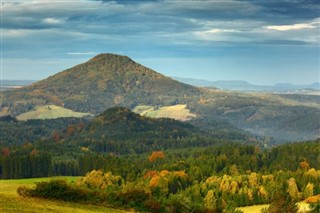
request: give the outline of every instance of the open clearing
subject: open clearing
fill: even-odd
[[[80,177],[56,177],[52,178],[39,178],[29,179],[7,180],[0,180],[0,212],[3,213],[26,212],[39,213],[47,212],[66,213],[94,213],[101,212],[108,213],[123,213],[124,211],[97,206],[89,205],[59,201],[50,200],[38,198],[34,198],[22,197],[17,194],[16,189],[20,186],[33,186],[35,182],[46,181],[53,179],[65,179],[69,181],[76,181]]]
[[[189,120],[196,117],[196,115],[191,113],[190,111],[185,104],[177,104],[179,105],[165,106],[156,109],[155,107],[151,106],[138,106],[133,109],[133,111],[143,116],[145,116],[153,118],[172,118],[177,120],[184,121]]]
[[[265,205],[256,205],[243,207],[237,208],[240,210],[244,213],[260,213],[262,209],[267,208],[270,206],[267,204],[263,204]],[[297,204],[299,208],[299,213],[305,213],[309,211],[309,206],[306,202],[302,201],[300,202],[297,203]]]
[[[17,119],[20,120],[40,119],[53,119],[63,117],[80,117],[89,116],[92,114],[88,113],[82,113],[73,111],[69,109],[64,108],[59,106],[53,105],[45,105],[43,106],[37,106],[33,109],[27,112],[21,114],[17,116]]]

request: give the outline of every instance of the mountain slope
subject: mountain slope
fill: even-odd
[[[126,106],[133,107],[139,104],[152,105],[171,105],[179,102],[183,96],[192,96],[200,94],[200,90],[194,87],[175,81],[137,63],[125,56],[109,54],[100,54],[85,63],[76,66],[66,70],[48,78],[18,90],[4,92],[5,99],[3,105],[8,105],[19,100],[17,104],[9,110],[11,114],[16,115],[36,105],[52,104],[65,107],[75,111],[84,112],[99,113],[110,107],[117,106]]]
[[[152,109],[151,116],[172,117],[180,114],[184,115],[184,119],[199,127],[213,131],[219,135],[225,135],[230,131],[242,129],[263,137],[271,137],[273,142],[299,140],[312,140],[320,136],[320,100],[315,96],[294,96],[258,93],[243,93],[199,88],[175,81],[137,63],[125,56],[109,54],[100,54],[87,62],[68,69],[44,80],[22,88],[3,92],[3,101],[0,107],[0,115],[9,114],[15,116],[34,110],[39,106],[50,105],[57,105],[78,112],[84,112],[94,114],[98,114],[113,106],[122,106],[131,109],[140,109],[147,106]],[[179,113],[171,110],[173,106],[186,106],[178,108],[189,113],[186,117],[184,112]]]

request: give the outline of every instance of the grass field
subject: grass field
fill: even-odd
[[[25,213],[29,212],[32,213],[54,212],[59,213],[95,213],[99,212],[110,213],[123,213],[124,211],[97,206],[82,204],[72,203],[36,198],[21,197],[16,193],[16,189],[20,186],[28,186],[32,187],[35,182],[48,181],[55,178],[37,178],[33,179],[29,179],[7,180],[0,180],[0,213],[14,213],[18,212]],[[70,181],[76,181],[80,177],[54,177],[57,179],[61,178]]]
[[[245,213],[259,213],[263,208],[267,208],[270,206],[268,205],[254,205],[252,206],[243,207],[237,208],[240,210],[244,212]]]
[[[88,113],[82,113],[73,111],[69,109],[64,108],[59,106],[53,105],[46,105],[44,106],[37,106],[33,109],[27,112],[21,114],[17,116],[17,119],[20,120],[39,119],[52,119],[62,117],[82,117],[87,116],[92,114]]]
[[[256,205],[244,207],[237,208],[240,210],[244,213],[260,213],[263,208],[267,208],[270,206],[266,204],[262,205]],[[306,202],[302,201],[300,202],[297,203],[297,204],[299,208],[299,213],[307,213],[310,209],[309,210],[309,206]]]
[[[164,106],[157,109],[156,109],[152,106],[138,106],[133,109],[133,111],[140,114],[141,115],[154,118],[172,118],[177,120],[184,121],[189,120],[196,117],[196,115],[191,113],[190,112],[190,111],[185,104],[177,104],[179,105],[168,106]]]

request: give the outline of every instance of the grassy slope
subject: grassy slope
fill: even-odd
[[[270,206],[266,204],[263,205],[256,205],[243,207],[237,208],[242,211],[244,212],[242,213],[257,213],[262,212],[260,211],[264,208],[268,208]],[[297,204],[299,207],[299,213],[304,213],[310,211],[309,206],[306,202],[302,201],[300,202],[297,203]]]
[[[168,106],[164,106],[157,109],[151,106],[138,106],[133,109],[133,111],[140,114],[141,115],[153,118],[172,118],[177,120],[184,121],[189,120],[196,117],[196,115],[191,113],[190,112],[190,111],[185,104],[177,104],[179,105]]]
[[[85,113],[75,112],[69,109],[68,109],[54,105],[47,105],[43,106],[38,106],[31,110],[25,113],[23,113],[17,116],[17,119],[20,120],[39,119],[52,119],[62,117],[82,117],[87,116],[92,114],[88,113]]]
[[[66,202],[49,200],[37,198],[33,198],[21,197],[16,193],[16,189],[20,186],[32,186],[36,182],[43,181],[47,181],[53,178],[37,178],[33,179],[6,180],[0,180],[0,213],[23,212],[33,212],[31,213],[49,212],[80,213],[95,213],[99,212],[112,213],[120,213],[124,211],[102,207],[82,204],[74,203],[68,203]],[[70,181],[74,181],[78,179],[78,177],[62,177]]]

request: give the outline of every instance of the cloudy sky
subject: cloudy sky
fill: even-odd
[[[168,76],[173,76],[213,80],[245,80],[251,83],[268,85],[280,82],[285,82],[297,84],[307,84],[320,81],[319,77],[320,67],[320,0],[263,0],[247,1],[225,0],[175,0],[139,1],[133,0],[119,1],[69,0],[26,0],[22,1],[6,0],[1,0],[1,79],[42,79],[80,63],[84,62],[97,54],[106,52],[126,55],[138,62]]]

